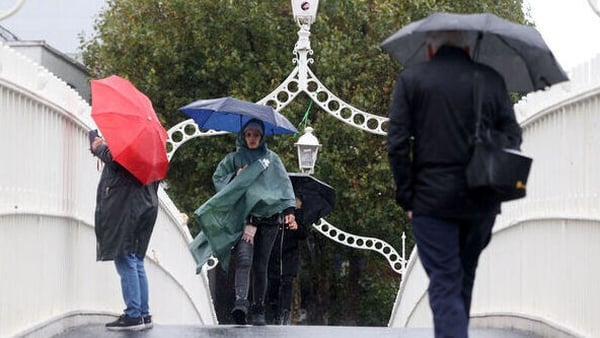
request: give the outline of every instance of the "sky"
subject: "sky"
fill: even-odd
[[[600,44],[597,37],[600,32],[600,17],[593,12],[587,0],[524,0],[525,6],[529,5],[531,9],[531,16],[541,34],[563,68],[567,71],[600,53]],[[53,47],[65,53],[75,53],[79,44],[78,35],[83,34],[88,37],[93,31],[93,24],[98,12],[104,7],[106,0],[26,0],[20,10],[10,17],[1,21],[0,24],[9,30],[21,40],[44,40]],[[0,10],[7,10],[18,0],[0,0]],[[318,35],[313,35],[312,39],[318,39]]]
[[[600,45],[598,37],[600,33],[600,16],[596,15],[586,0],[524,0],[525,5],[529,5],[531,9],[531,16],[537,28],[561,65],[567,71],[599,54],[600,54]]]

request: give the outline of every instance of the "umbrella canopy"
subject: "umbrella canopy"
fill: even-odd
[[[143,184],[148,183],[165,178],[168,170],[168,160],[166,152],[167,133],[160,123],[149,98],[141,92],[129,81],[116,75],[105,78],[91,81],[92,109],[91,115],[101,132],[114,160],[123,166]]]
[[[263,121],[265,125],[265,136],[297,133],[298,131],[290,121],[270,106],[258,104],[229,97],[199,100],[178,109],[193,119],[200,128],[239,133],[243,125],[251,119],[255,118]]]
[[[307,226],[316,222],[321,218],[331,213],[333,210],[335,202],[335,189],[323,182],[307,174],[301,173],[287,173],[292,183],[295,195],[302,201],[302,218],[301,223]]]
[[[508,89],[512,91],[527,92],[541,89],[556,83],[569,80],[567,76],[555,58],[538,31],[534,28],[509,21],[488,13],[471,14],[435,13],[425,18],[408,24],[382,42],[381,48],[388,53],[406,67],[426,60],[426,40],[428,32],[439,31],[464,31],[467,45],[472,47],[474,60],[492,67],[504,77]]]

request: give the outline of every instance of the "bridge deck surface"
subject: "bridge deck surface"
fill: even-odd
[[[371,337],[384,338],[428,338],[433,337],[433,329],[420,328],[357,327],[331,326],[239,326],[229,325],[207,326],[183,326],[155,325],[154,329],[139,332],[119,331],[109,331],[101,324],[93,324],[73,328],[53,338],[90,338],[95,337],[118,338],[161,338],[165,337],[194,338],[204,337],[209,338],[251,338],[255,337],[266,338],[284,337],[291,338],[309,337],[314,338],[367,338]],[[542,337],[528,332],[514,330],[473,328],[469,331],[470,338],[535,338]]]

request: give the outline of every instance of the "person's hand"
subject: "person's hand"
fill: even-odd
[[[298,229],[298,225],[295,219],[295,215],[293,214],[287,214],[289,215],[285,215],[285,222],[290,230],[296,230]]]
[[[241,239],[251,244],[253,244],[253,240],[257,230],[257,227],[253,225],[249,224],[248,223],[245,227],[244,232]]]
[[[103,143],[103,142],[102,138],[98,137],[96,137],[92,143],[91,146],[91,150],[94,151],[95,151],[98,146]]]
[[[410,210],[406,212],[407,218],[410,220],[412,220],[412,210],[411,212]]]
[[[240,175],[241,172],[246,168],[247,168],[248,165],[247,164],[237,170],[236,175],[236,176]]]

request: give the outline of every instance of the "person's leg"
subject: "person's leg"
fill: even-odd
[[[265,301],[266,302],[265,313],[267,322],[271,324],[279,324],[280,306],[279,307],[281,273],[282,268],[280,263],[281,261],[282,250],[281,249],[282,245],[281,240],[282,228],[280,227],[272,248],[268,266],[268,274],[267,289]]]
[[[267,268],[271,252],[277,233],[277,226],[271,225],[264,225],[259,226],[255,237],[254,260],[252,267],[254,275],[253,292],[253,300],[255,304],[263,305],[266,292],[267,280]]]
[[[144,257],[136,255],[137,261],[137,268],[138,278],[140,290],[140,312],[144,322],[145,328],[148,329],[153,327],[152,318],[150,314],[149,307],[149,291],[147,275],[145,270],[144,261]]]
[[[459,245],[459,225],[442,219],[424,216],[414,216],[412,220],[412,226],[417,245],[418,254],[424,268],[430,279],[428,290],[429,300],[434,319],[435,338],[446,337],[463,338],[468,337],[467,329],[468,323],[465,313],[464,304],[462,296],[463,272],[460,258]]]
[[[285,275],[282,276],[280,292],[280,299],[281,309],[290,311],[291,309],[293,294],[293,289],[294,275]]]
[[[145,326],[141,316],[140,303],[140,287],[138,279],[137,266],[137,258],[133,253],[125,256],[118,256],[114,258],[115,266],[120,277],[122,294],[126,308],[123,315],[116,320],[106,324],[106,328],[110,330],[142,330]]]
[[[264,325],[266,324],[264,316],[264,301],[266,293],[268,275],[267,274],[267,269],[272,248],[279,228],[275,225],[261,224],[258,228],[258,230],[254,239],[255,245],[254,251],[253,274],[253,325]]]
[[[253,244],[243,240],[240,240],[234,249],[235,259],[235,273],[234,282],[235,296],[234,307],[232,311],[232,316],[237,325],[245,325],[248,306],[248,299],[250,275],[253,259],[253,254],[254,248]]]
[[[295,276],[286,274],[282,276],[281,283],[280,293],[281,325],[290,325],[290,320],[292,303],[293,295],[293,285]]]
[[[269,276],[267,286],[267,291],[266,298],[267,306],[265,310],[266,318],[269,323],[274,324],[278,324],[280,311],[279,300],[280,295],[279,291],[280,285],[280,278],[279,276],[276,278],[270,275]]]
[[[253,255],[254,245],[242,240],[241,239],[235,248],[235,258],[236,262],[234,283],[235,293],[235,300],[247,300],[248,297],[251,268],[254,260]]]
[[[140,256],[136,256],[136,260],[138,280],[139,284],[140,296],[140,314],[143,316],[149,316],[149,292],[147,276],[145,270],[144,262],[144,258]]]
[[[460,252],[461,262],[464,273],[462,289],[462,294],[465,311],[468,320],[470,316],[470,310],[473,288],[478,260],[482,251],[490,243],[492,230],[496,216],[495,212],[483,217],[472,220],[462,225],[460,237]]]
[[[140,291],[140,287],[138,279],[137,264],[137,257],[133,254],[127,254],[129,255],[115,257],[114,262],[121,281],[121,287],[123,299],[126,306],[124,313],[130,317],[134,318],[141,317]]]

